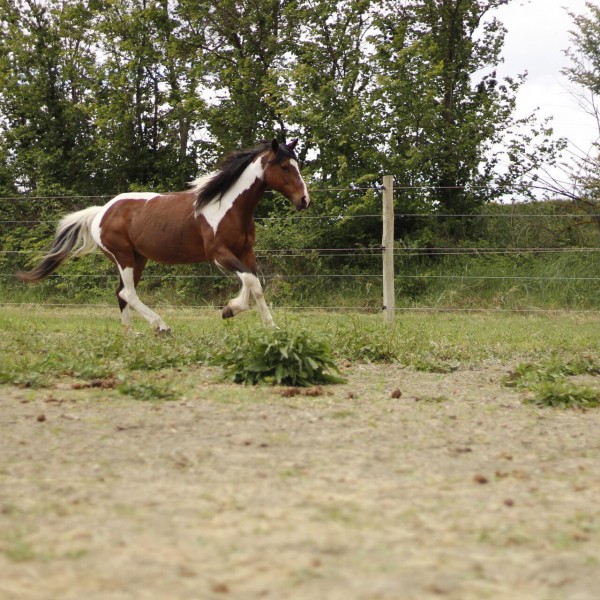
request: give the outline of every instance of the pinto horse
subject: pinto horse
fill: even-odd
[[[30,282],[38,281],[46,277],[68,259],[85,254],[99,247],[118,267],[120,279],[117,295],[123,324],[128,331],[131,326],[130,308],[137,310],[159,333],[171,331],[163,319],[139,300],[136,289],[148,260],[169,264],[187,264],[208,261],[235,273],[241,281],[241,291],[222,311],[222,318],[230,318],[249,308],[249,300],[252,293],[264,325],[274,326],[273,319],[265,301],[261,284],[257,274],[257,263],[254,251],[255,237],[254,212],[267,187],[278,191],[290,200],[298,211],[308,207],[311,200],[294,151],[297,140],[285,146],[275,139],[248,150],[235,152],[225,157],[216,173],[193,181],[189,190],[175,193],[130,193],[120,194],[103,206],[94,206],[65,216],[60,222],[51,248],[32,271],[16,273],[20,280]]]

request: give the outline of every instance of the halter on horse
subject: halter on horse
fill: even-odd
[[[133,192],[119,195],[102,207],[94,206],[65,216],[59,224],[51,249],[44,255],[40,264],[30,271],[16,273],[20,280],[30,282],[41,280],[58,268],[65,260],[88,253],[98,247],[118,266],[120,280],[117,295],[124,326],[129,330],[131,326],[130,307],[137,311],[159,332],[168,332],[169,328],[161,317],[140,301],[135,289],[148,260],[169,264],[187,264],[208,261],[237,274],[243,284],[240,294],[229,302],[222,312],[223,318],[230,318],[249,308],[250,293],[254,297],[262,322],[271,327],[274,323],[264,298],[262,287],[257,275],[257,264],[254,251],[255,235],[254,212],[266,189],[270,188],[286,196],[299,211],[307,208],[311,201],[294,150],[297,140],[287,145],[279,144],[275,139],[252,149],[232,153],[223,160],[217,173],[195,180],[188,191],[162,194]]]

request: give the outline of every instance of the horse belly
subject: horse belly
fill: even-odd
[[[152,235],[144,234],[134,241],[134,245],[139,253],[156,262],[171,264],[185,264],[201,262],[206,260],[206,256],[202,239],[199,235],[193,236],[187,235],[183,232],[167,228],[161,232],[161,235]]]

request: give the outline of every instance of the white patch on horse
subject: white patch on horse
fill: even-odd
[[[262,286],[258,277],[251,273],[246,273],[236,272],[242,283],[242,290],[237,298],[233,302],[241,300],[243,303],[244,295],[248,296],[246,290],[249,290],[252,294],[256,303],[259,314],[264,325],[270,327],[276,327],[271,314],[265,301]]]
[[[300,167],[298,162],[294,159],[290,159],[290,165],[296,169],[301,180],[303,185],[303,195],[306,200],[306,208],[310,203],[310,196],[305,182],[300,172]]]
[[[241,291],[237,297],[229,301],[228,305],[232,310],[234,316],[249,309],[249,298],[251,290],[251,286],[248,281],[248,277],[255,277],[248,273],[236,272],[242,283]]]
[[[226,214],[232,207],[235,201],[243,192],[247,190],[258,180],[262,180],[264,175],[264,169],[262,163],[262,157],[259,156],[247,167],[235,183],[219,198],[213,200],[196,211],[196,216],[203,215],[215,234],[221,221]]]
[[[134,281],[134,270],[131,266],[123,268],[117,264],[123,283],[123,288],[119,294],[122,299],[128,303],[128,305],[139,313],[154,327],[159,331],[168,332],[169,328],[161,317],[141,302],[137,294]],[[129,314],[122,314],[123,325],[130,326]]]
[[[95,242],[106,252],[112,255],[108,249],[103,244],[101,240],[101,222],[108,210],[116,203],[123,200],[138,200],[146,202],[160,196],[156,193],[144,192],[133,192],[131,193],[124,193],[120,194],[111,200],[105,205],[101,209],[95,216],[91,224],[90,229],[91,234]]]

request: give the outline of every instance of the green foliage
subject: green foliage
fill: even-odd
[[[397,359],[399,351],[396,336],[390,335],[382,324],[370,326],[354,318],[348,322],[341,324],[335,332],[335,341],[333,345],[339,355],[352,361],[373,362],[393,362]]]
[[[269,0],[259,3],[242,0],[162,2],[77,0],[20,1],[0,3],[0,23],[7,34],[0,39],[0,159],[0,189],[45,193],[112,193],[129,189],[180,189],[200,170],[211,169],[219,154],[273,135],[301,137],[300,156],[308,176],[322,189],[373,186],[384,172],[393,172],[407,189],[401,202],[403,208],[471,213],[501,192],[497,185],[482,191],[479,186],[493,182],[510,185],[541,160],[551,158],[555,149],[545,128],[525,119],[526,135],[512,139],[514,101],[520,78],[499,79],[493,72],[501,60],[504,30],[491,11],[509,0],[415,0],[399,3],[394,0]],[[366,220],[341,225],[340,236],[367,244],[378,243],[379,235]],[[322,204],[343,214],[358,200],[355,194],[332,193]],[[509,147],[505,175],[495,172],[499,159],[493,148]],[[365,193],[357,203],[367,208],[374,200]],[[429,191],[415,191],[422,184]]]
[[[247,332],[245,328],[258,322],[256,315],[239,315],[234,322],[223,322],[217,314],[206,311],[170,311],[166,321],[173,327],[174,335],[169,337],[154,336],[138,319],[140,335],[124,336],[115,310],[5,307],[0,314],[0,383],[30,388],[54,387],[60,381],[60,389],[98,389],[107,395],[124,382],[157,386],[158,392],[147,391],[147,397],[157,397],[171,383],[175,392],[190,377],[197,381],[196,364],[210,362],[209,357],[230,357],[232,361],[230,375],[254,381],[265,375],[269,383],[275,383],[277,366],[281,364],[295,373],[309,371],[303,360],[309,355],[328,380],[339,375],[331,357],[338,361],[363,362],[367,360],[393,361],[405,366],[439,372],[481,364],[514,362],[530,356],[549,356],[548,360],[528,361],[513,377],[513,385],[530,381],[518,389],[531,390],[540,383],[562,381],[572,375],[598,375],[600,371],[597,355],[600,323],[594,316],[566,316],[560,318],[511,314],[490,314],[406,313],[394,328],[385,328],[379,315],[355,315],[323,313],[275,314],[281,324],[288,320],[287,330]],[[257,361],[264,368],[272,367],[270,373],[249,371],[246,361]],[[289,364],[282,352],[290,359],[294,351],[299,356]],[[144,395],[142,389],[130,392]],[[307,361],[314,374],[315,366]]]
[[[330,348],[324,341],[313,338],[305,332],[295,332],[287,330],[274,330],[255,333],[249,332],[234,337],[230,336],[226,342],[227,349],[213,357],[213,364],[223,367],[226,377],[237,383],[254,384],[263,383],[303,387],[316,384],[341,383],[345,380],[336,375],[339,371],[332,357]]]
[[[567,360],[556,357],[537,363],[522,363],[505,379],[504,384],[510,387],[514,387],[530,392],[524,402],[542,407],[569,408],[594,408],[600,406],[600,390],[576,384],[568,380],[568,377],[579,375],[600,375],[600,365],[597,360],[585,355],[580,355]]]
[[[11,331],[11,336],[3,340],[2,359],[0,363],[0,383],[11,383],[25,387],[44,387],[52,377],[69,377],[87,383],[100,379],[118,379],[125,373],[152,372],[176,368],[181,369],[207,360],[208,353],[219,348],[219,337],[208,332],[197,335],[185,330],[170,338],[158,337],[153,334],[131,337],[122,334],[117,323],[115,328],[105,327],[97,330],[90,324],[72,329],[67,326],[64,331],[49,330],[42,323],[33,327],[27,327],[20,322],[9,320],[7,326]]]
[[[531,404],[542,407],[584,409],[600,407],[600,389],[596,389],[577,385],[563,381],[557,381],[553,382],[547,382],[540,384],[534,388],[532,396],[525,399],[525,402]]]
[[[525,362],[518,365],[509,375],[504,382],[506,386],[526,389],[534,387],[540,384],[554,383],[562,381],[567,377],[578,375],[596,375],[600,374],[600,364],[594,359],[588,356],[577,356],[569,360],[565,360],[559,357],[554,357],[538,363]]]
[[[175,400],[179,397],[173,388],[168,383],[134,382],[129,381],[120,383],[117,389],[121,394],[129,396],[136,400],[153,402]]]

